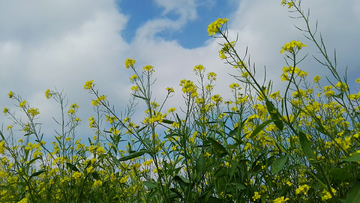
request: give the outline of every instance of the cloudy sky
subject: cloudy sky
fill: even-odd
[[[59,105],[53,100],[46,100],[44,93],[47,89],[63,91],[67,96],[70,105],[75,102],[80,105],[79,116],[83,121],[78,130],[80,135],[93,137],[93,133],[88,127],[87,119],[94,114],[90,104],[92,96],[82,88],[87,80],[93,80],[100,93],[107,95],[111,103],[120,110],[125,108],[129,97],[131,85],[128,78],[133,74],[129,69],[125,69],[124,63],[127,58],[136,59],[136,68],[140,69],[145,65],[153,65],[156,71],[154,75],[157,79],[154,89],[154,96],[159,103],[166,94],[165,87],[174,87],[176,95],[169,100],[169,107],[178,107],[182,105],[179,83],[181,79],[196,79],[193,70],[194,65],[202,64],[210,71],[218,73],[215,93],[220,93],[226,97],[229,84],[236,81],[227,73],[235,73],[233,68],[221,61],[218,55],[220,41],[209,37],[206,29],[209,24],[218,18],[229,18],[228,27],[233,41],[238,34],[237,51],[244,55],[246,47],[260,77],[266,65],[268,79],[274,80],[274,90],[280,89],[286,84],[279,81],[282,67],[285,66],[284,57],[280,52],[282,45],[292,40],[299,40],[308,45],[303,51],[309,55],[299,68],[309,72],[310,79],[316,75],[326,76],[330,74],[325,68],[314,61],[311,55],[320,56],[316,49],[293,25],[305,28],[302,20],[289,18],[288,8],[280,5],[281,1],[257,0],[226,1],[216,0],[81,0],[74,1],[70,0],[37,1],[33,0],[16,0],[12,1],[0,0],[0,108],[8,107],[12,112],[18,110],[13,100],[7,97],[8,91],[13,91],[27,101],[31,106],[39,108],[41,114],[37,121],[43,124],[42,129],[48,137],[52,137],[55,129],[59,129],[51,117],[60,118]],[[345,3],[338,0],[303,0],[303,10],[310,8],[310,23],[313,28],[318,19],[318,31],[322,33],[330,54],[336,47],[339,72],[342,76],[347,66],[350,83],[360,76],[360,64],[358,47],[360,47],[360,1],[349,0]],[[11,123],[2,113],[0,121],[5,127]],[[25,116],[19,112],[16,112],[16,116]]]

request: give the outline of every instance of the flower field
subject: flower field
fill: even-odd
[[[134,74],[130,78],[132,94],[128,108],[120,113],[115,112],[113,105],[96,87],[96,81],[90,80],[84,83],[84,89],[94,96],[91,104],[94,108],[94,115],[88,119],[88,127],[94,130],[94,135],[86,140],[76,138],[76,130],[83,121],[77,115],[79,104],[66,105],[65,98],[61,93],[48,89],[43,97],[53,99],[60,104],[63,120],[57,121],[61,128],[51,144],[52,148],[48,148],[36,120],[41,114],[39,108],[33,107],[14,92],[10,91],[8,95],[23,113],[24,118],[20,119],[7,107],[2,111],[15,124],[0,132],[0,202],[214,202],[272,202],[276,203],[293,202],[339,202],[360,203],[360,93],[357,87],[350,86],[346,76],[339,75],[336,64],[336,58],[328,55],[324,40],[310,25],[309,14],[302,10],[300,1],[284,0],[280,3],[295,16],[303,19],[304,25],[298,32],[303,32],[308,41],[302,42],[295,40],[280,46],[279,53],[285,57],[283,72],[278,78],[271,78],[260,82],[255,79],[255,68],[247,55],[240,56],[235,48],[237,41],[228,37],[229,31],[226,26],[229,19],[218,19],[208,26],[208,36],[222,38],[219,51],[219,60],[223,60],[238,71],[238,75],[229,76],[233,81],[227,90],[233,94],[230,100],[212,92],[217,80],[217,73],[207,71],[203,65],[196,65],[193,70],[198,78],[197,82],[185,79],[179,82],[182,93],[177,92],[171,87],[164,88],[168,95],[160,102],[152,97],[155,69],[152,65],[137,67],[135,59],[127,59],[124,66]],[[301,68],[303,60],[314,60],[307,57],[306,48],[310,43],[315,45],[322,57],[316,58],[321,68],[328,73],[326,78],[316,76],[312,78]],[[164,105],[173,94],[182,94],[186,106],[164,109]],[[131,118],[136,109],[136,102],[143,102],[147,108],[140,123],[134,123]],[[285,87],[283,91],[272,91],[273,81],[280,80]],[[20,127],[23,138],[14,141],[15,126]],[[360,78],[355,81],[359,86]]]

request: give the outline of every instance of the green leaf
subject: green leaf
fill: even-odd
[[[100,180],[100,177],[98,173],[96,172],[98,171],[95,171],[91,173],[92,177],[97,180]]]
[[[244,119],[236,128],[232,130],[230,129],[226,126],[224,127],[227,127],[230,131],[228,135],[229,137],[233,137],[234,139],[236,136],[234,137],[234,135],[240,135],[244,125],[247,119]]]
[[[230,183],[235,186],[239,189],[241,190],[245,190],[246,188],[246,186],[244,184],[240,183],[239,183],[233,182],[235,183]]]
[[[134,97],[140,98],[146,101],[150,101],[146,98],[138,95],[133,94]]]
[[[343,161],[352,162],[356,162],[360,161],[360,153],[355,153],[357,154],[354,154],[348,157],[346,157],[342,159]]]
[[[173,124],[175,122],[170,120],[164,119],[163,119],[162,122],[168,124]]]
[[[181,194],[177,189],[173,188],[171,188],[170,191],[171,191],[177,195],[177,197],[181,198],[182,200],[183,198]]]
[[[273,105],[271,101],[267,100],[266,99],[266,103],[267,109],[275,125],[282,131],[284,129],[284,125],[282,121],[281,119],[280,121],[280,115],[277,108],[276,109],[274,105]]]
[[[147,127],[148,126],[145,126],[141,128],[136,132],[139,133]]]
[[[281,155],[279,159],[277,159],[272,163],[271,167],[271,171],[274,175],[275,174],[279,172],[283,169],[283,167],[287,161],[288,157],[287,155]]]
[[[66,164],[67,167],[74,171],[75,171],[79,172],[78,168],[74,165],[68,162]]]
[[[347,171],[346,169],[342,168],[335,168],[331,169],[330,173],[334,179],[341,180],[339,181],[344,181],[352,178],[352,174]]]
[[[150,189],[156,188],[157,186],[157,184],[152,182],[146,181],[144,181],[143,184]]]
[[[353,186],[351,190],[347,193],[346,198],[346,203],[359,203],[360,201],[360,183],[358,183],[354,186]]]
[[[196,166],[197,171],[200,172],[202,171],[204,167],[206,162],[204,156],[201,155],[197,161]]]
[[[38,158],[35,158],[30,161],[29,162],[28,164],[27,162],[27,167],[28,167],[34,162],[39,159],[41,159],[41,157],[36,157]]]
[[[176,175],[173,179],[177,182],[178,182],[180,186],[185,187],[183,186],[188,186],[189,184],[189,180],[181,176]]]
[[[140,151],[132,153],[126,156],[124,156],[117,160],[120,161],[124,161],[128,160],[141,156],[146,153],[149,153],[148,150],[145,149],[141,149]]]
[[[224,146],[223,146],[215,140],[212,138],[208,138],[208,140],[212,145],[215,149],[217,153],[218,156],[221,157],[228,155],[228,153]]]
[[[151,202],[152,198],[156,197],[155,196],[158,192],[158,191],[156,188],[154,191],[150,192],[147,198],[146,202],[149,203]]]
[[[47,171],[45,169],[41,169],[43,170],[40,170],[36,172],[35,172],[31,175],[29,179],[31,179],[33,177],[39,176],[41,174]]]
[[[264,122],[257,127],[252,133],[250,137],[251,138],[252,138],[257,135],[260,131],[264,129],[269,123],[273,122],[273,120],[268,120]]]
[[[208,201],[208,203],[223,203],[224,201],[225,200],[221,199],[211,196]]]
[[[314,152],[311,147],[310,143],[305,134],[301,131],[298,132],[299,139],[302,149],[303,153],[304,151],[305,156],[307,156],[310,162],[311,161],[316,161],[317,159],[317,158],[314,153]]]

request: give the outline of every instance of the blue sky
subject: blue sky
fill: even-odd
[[[59,129],[51,117],[60,118],[59,104],[52,100],[46,100],[44,92],[48,89],[64,91],[70,104],[77,102],[80,106],[79,113],[82,123],[78,130],[79,135],[92,137],[93,133],[88,127],[88,120],[94,113],[90,104],[92,96],[82,88],[87,80],[93,80],[100,93],[106,95],[119,111],[125,108],[129,98],[131,84],[128,79],[133,73],[125,68],[124,63],[127,58],[136,59],[136,66],[139,70],[145,65],[153,65],[156,71],[154,75],[157,79],[153,95],[159,101],[166,95],[165,87],[174,87],[175,95],[168,102],[167,108],[174,107],[178,108],[184,104],[178,82],[182,79],[198,80],[192,70],[194,65],[203,64],[208,72],[212,71],[218,74],[217,81],[214,94],[221,94],[225,99],[230,97],[229,85],[235,81],[228,73],[237,74],[234,69],[220,60],[218,53],[220,47],[218,43],[223,41],[209,37],[206,31],[208,24],[219,18],[228,18],[229,37],[234,40],[238,37],[237,49],[240,54],[244,54],[247,46],[251,59],[251,63],[255,64],[260,81],[265,65],[267,69],[267,79],[274,80],[274,90],[281,89],[285,86],[279,79],[284,62],[284,56],[280,54],[281,47],[286,43],[293,40],[299,40],[308,45],[303,51],[310,54],[299,68],[309,72],[309,81],[316,75],[324,76],[330,73],[311,57],[320,55],[313,45],[293,26],[305,27],[302,21],[289,18],[288,9],[280,5],[281,1],[257,0],[228,1],[212,0],[144,0],[140,1],[122,0],[90,0],[58,0],[51,1],[19,0],[15,1],[0,1],[0,108],[7,107],[19,117],[25,118],[14,105],[14,101],[7,98],[8,91],[21,95],[33,107],[39,108],[40,115],[37,121],[43,124],[42,129],[48,140],[54,135],[54,129]],[[341,1],[329,0],[302,0],[303,10],[311,9],[311,26],[318,20],[319,24],[318,30],[323,34],[329,53],[337,50],[339,72],[342,76],[347,66],[350,83],[360,76],[358,53],[360,29],[360,1],[350,0],[345,4]],[[12,123],[2,114],[0,120],[5,128]],[[140,110],[145,106],[139,105]]]
[[[157,37],[167,40],[176,40],[182,47],[190,49],[202,46],[204,45],[205,41],[209,39],[208,33],[206,31],[210,19],[227,18],[229,14],[235,12],[239,2],[227,1],[218,1],[204,1],[200,3],[201,1],[196,2],[197,8],[197,15],[196,19],[191,20],[178,30],[165,30],[161,33],[157,33]],[[137,1],[125,0],[117,2],[119,11],[130,17],[125,30],[121,34],[127,42],[131,42],[135,35],[136,29],[145,23],[149,20],[159,18],[167,18],[174,20],[180,18],[180,15],[175,12],[163,13],[163,7],[152,1]]]

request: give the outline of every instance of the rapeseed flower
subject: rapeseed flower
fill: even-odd
[[[51,98],[52,94],[50,91],[50,89],[47,89],[45,93],[46,98],[49,99]]]
[[[134,65],[136,61],[132,59],[126,59],[125,64],[125,65],[127,69],[134,66]]]
[[[87,81],[84,86],[84,89],[90,89],[94,86],[93,81],[94,80],[89,80],[91,81]]]
[[[0,154],[4,154],[5,150],[4,144],[5,146],[5,141],[4,140],[0,142]]]
[[[286,51],[290,51],[288,52],[292,53],[294,52],[294,48],[298,48],[296,49],[299,50],[303,47],[304,47],[308,46],[298,41],[292,41],[288,43],[287,43],[283,46],[281,51],[280,52],[280,53],[284,53]]]
[[[274,203],[284,203],[289,200],[289,198],[285,198],[283,195],[282,197],[276,198],[274,201]]]
[[[219,33],[220,31],[221,26],[227,22],[228,21],[230,20],[228,19],[222,18],[224,19],[218,18],[219,19],[213,22],[209,25],[207,30],[209,34],[209,36],[216,34],[214,33]]]
[[[19,104],[20,109],[21,108],[25,106],[27,102],[25,100],[23,101]]]

